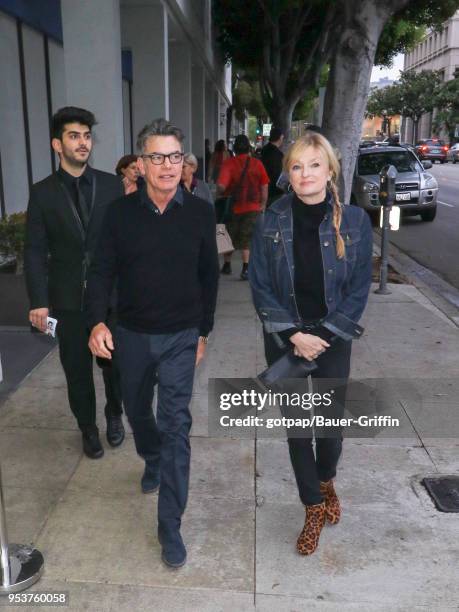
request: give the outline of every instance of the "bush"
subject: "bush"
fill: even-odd
[[[22,271],[23,253],[24,249],[26,214],[25,212],[11,214],[0,220],[0,255],[5,258],[13,256],[16,259],[18,272]]]

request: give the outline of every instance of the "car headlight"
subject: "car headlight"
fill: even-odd
[[[363,185],[363,191],[366,192],[377,192],[379,191],[379,187],[375,183],[369,182],[365,182]]]
[[[430,189],[434,188],[438,188],[438,184],[436,179],[433,175],[426,173],[423,174],[424,184],[424,188]]]

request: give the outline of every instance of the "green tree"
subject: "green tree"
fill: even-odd
[[[14,213],[0,220],[0,255],[4,257],[14,256],[16,260],[16,274],[21,274],[23,270],[23,256],[26,226],[26,212]]]
[[[413,125],[412,138],[414,144],[418,139],[418,125],[422,115],[428,112],[432,112],[435,105],[435,96],[441,84],[441,76],[440,71],[434,71],[428,70],[417,73],[411,70],[402,73],[399,81],[400,105],[401,113],[412,120]]]
[[[328,63],[330,68],[324,105],[323,129],[335,146],[342,152],[343,200],[349,201],[352,178],[370,84],[371,69],[375,63],[390,62],[394,54],[415,43],[420,35],[419,27],[438,27],[459,8],[459,0],[339,0],[260,0],[249,2],[242,0],[213,0],[213,14],[218,33],[217,39],[225,58],[239,66],[246,66],[258,72],[263,103],[273,122],[288,134],[294,109],[318,84],[323,67]]]
[[[366,108],[366,116],[370,118],[377,117],[383,117],[387,120],[388,136],[391,136],[391,125],[392,117],[401,113],[401,107],[400,88],[398,84],[394,84],[389,86],[381,88],[373,88],[370,92]]]
[[[375,0],[337,0],[340,11],[339,27],[333,38],[333,47],[330,60],[330,71],[324,104],[324,113],[322,125],[327,136],[340,151],[342,156],[341,169],[343,180],[341,194],[345,202],[349,201],[352,183],[352,178],[370,84],[371,72],[373,65],[382,61],[389,61],[395,52],[402,50],[403,46],[416,40],[416,31],[412,28],[426,26],[436,28],[441,28],[442,23],[453,14],[459,5],[459,0],[386,0],[382,2]],[[391,38],[394,32],[401,35],[401,40]],[[405,21],[412,27],[402,26]]]
[[[433,123],[434,130],[438,133],[443,127],[448,133],[450,142],[456,141],[456,130],[459,125],[459,79],[456,78],[443,83],[437,90],[434,97],[434,105],[437,110]]]
[[[218,31],[217,40],[226,59],[234,64],[254,71],[257,77],[264,106],[275,125],[288,134],[294,109],[317,88],[323,68],[329,56],[328,43],[332,33],[331,24],[335,15],[335,3],[324,0],[315,0],[308,2],[297,0],[261,0],[249,2],[242,0],[214,0],[213,5],[213,15]]]

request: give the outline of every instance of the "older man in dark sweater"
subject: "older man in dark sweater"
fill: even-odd
[[[139,135],[138,146],[141,151],[138,164],[146,183],[141,189],[114,202],[108,209],[95,258],[89,274],[87,293],[88,322],[92,330],[89,345],[93,354],[109,359],[115,343],[119,356],[123,396],[126,412],[133,431],[137,452],[146,462],[141,484],[143,493],[152,492],[159,488],[158,515],[158,536],[162,549],[162,559],[168,566],[179,567],[186,562],[186,550],[180,534],[181,518],[187,502],[190,458],[189,431],[192,423],[189,408],[195,367],[204,356],[208,335],[212,328],[217,295],[218,267],[214,211],[210,204],[182,190],[179,186],[183,162],[182,131],[159,118],[146,126]],[[104,322],[110,294],[116,277],[118,281],[118,328],[114,339]],[[152,411],[153,387],[158,378],[158,399],[156,420]]]

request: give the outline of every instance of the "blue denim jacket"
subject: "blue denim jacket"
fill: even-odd
[[[319,228],[324,278],[325,300],[328,313],[322,321],[322,325],[344,340],[350,340],[363,332],[362,328],[357,325],[366,305],[371,284],[372,270],[372,230],[369,217],[363,209],[353,206],[344,206],[340,231],[345,243],[345,257],[339,260],[336,254],[336,236],[332,221],[333,206],[330,194],[327,194],[327,211]],[[296,326],[301,328],[302,322],[297,307],[294,290],[293,220],[292,205],[294,194],[288,194],[275,202],[258,219],[252,240],[249,270],[249,278],[255,307],[267,333],[274,333]]]

